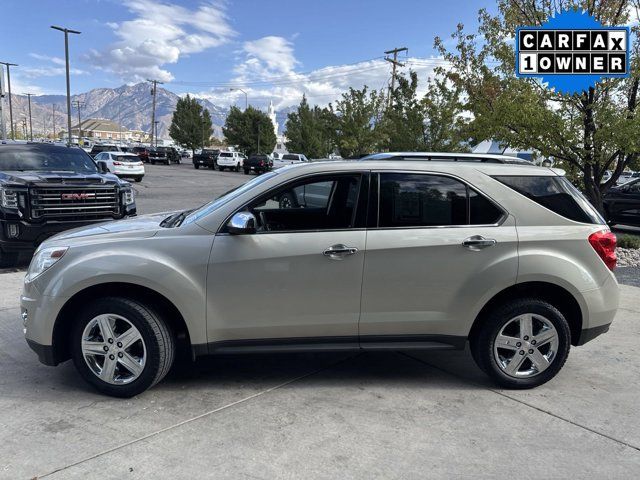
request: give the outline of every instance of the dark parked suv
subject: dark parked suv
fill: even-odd
[[[610,225],[621,224],[625,225],[640,226],[640,178],[636,178],[618,187],[611,188],[604,198],[604,206],[607,219]]]
[[[68,229],[113,219],[118,219],[136,214],[134,194],[130,184],[111,174],[102,173],[92,158],[79,148],[44,144],[0,144],[0,266],[9,266],[17,262],[21,253],[30,255],[41,242],[52,235]]]

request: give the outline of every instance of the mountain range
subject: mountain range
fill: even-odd
[[[115,88],[99,88],[72,96],[72,126],[78,124],[78,113],[74,103],[80,101],[81,119],[94,118],[108,119],[120,124],[129,129],[134,130],[150,131],[152,111],[151,85],[143,82],[131,86],[125,85]],[[66,95],[41,95],[31,97],[32,122],[34,134],[52,133],[54,118],[56,132],[66,128],[67,123],[66,110]],[[157,87],[156,118],[159,122],[158,131],[160,139],[168,137],[168,130],[179,96],[165,88]],[[206,99],[198,98],[199,103],[210,112],[214,127],[214,135],[222,138],[222,128],[229,110],[228,108],[215,105]],[[14,124],[18,124],[17,128],[21,130],[24,119],[28,133],[28,97],[13,93],[12,98]],[[8,116],[8,102],[4,102],[6,123],[9,133]]]

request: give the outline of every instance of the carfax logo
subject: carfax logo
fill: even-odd
[[[542,77],[542,81],[559,92],[571,94],[580,92],[594,86],[598,80],[608,77],[629,77],[630,31],[628,27],[605,27],[592,16],[584,12],[566,10],[552,17],[540,27],[519,27],[516,31],[516,77]]]

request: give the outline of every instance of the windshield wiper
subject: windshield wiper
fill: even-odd
[[[177,213],[171,215],[163,220],[160,224],[161,227],[169,228],[178,227],[183,222],[187,215],[193,211],[193,209],[187,210]]]

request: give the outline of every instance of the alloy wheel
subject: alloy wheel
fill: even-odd
[[[556,329],[549,319],[539,314],[525,313],[510,319],[499,331],[494,340],[493,351],[495,360],[502,371],[507,375],[517,378],[530,378],[543,372],[551,365],[557,355],[559,343],[559,336]]]
[[[120,315],[112,314],[101,314],[89,321],[83,332],[81,342],[81,348],[84,359],[89,368],[98,378],[110,384],[118,385],[130,383],[140,376],[145,367],[147,355],[145,343],[139,330],[128,320]]]

